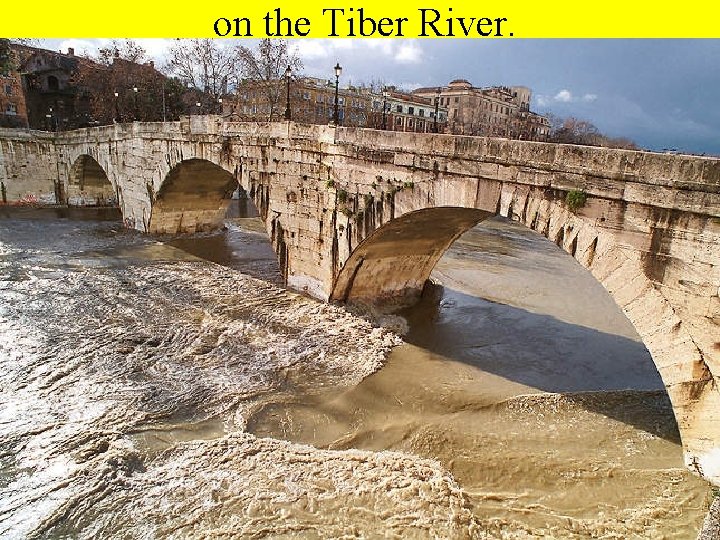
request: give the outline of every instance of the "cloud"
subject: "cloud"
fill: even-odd
[[[535,98],[538,107],[544,107],[551,106],[552,104],[583,103],[592,103],[598,99],[598,95],[593,93],[586,93],[579,97],[573,94],[572,90],[566,89],[562,89],[552,96],[542,94],[538,94]]]
[[[567,103],[573,101],[573,97],[571,92],[567,89],[563,89],[556,94],[553,99],[557,102],[562,102]]]
[[[394,57],[395,60],[400,63],[412,64],[416,64],[421,62],[423,54],[422,50],[415,42],[410,42],[400,46]]]
[[[325,43],[318,40],[306,39],[304,40],[298,40],[294,45],[294,49],[298,56],[304,60],[311,60],[324,58],[328,58],[331,54],[330,47]]]

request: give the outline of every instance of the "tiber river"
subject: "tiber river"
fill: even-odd
[[[122,227],[117,211],[0,209],[0,538],[489,538],[694,539],[710,499],[709,485],[684,470],[673,413],[649,354],[605,291],[571,257],[531,231],[502,220],[493,219],[463,235],[439,263],[432,277],[438,284],[419,306],[393,316],[367,316],[312,300],[283,289],[267,236],[257,218],[229,218],[227,231],[211,235],[171,238],[150,237]]]

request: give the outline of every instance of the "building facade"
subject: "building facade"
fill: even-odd
[[[17,110],[18,117],[25,115],[25,126],[40,130],[59,131],[118,122],[171,120],[189,112],[194,112],[193,105],[198,101],[207,102],[204,93],[186,88],[176,80],[167,77],[156,69],[153,62],[140,63],[127,60],[116,56],[103,63],[81,56],[76,56],[72,47],[65,53],[14,44],[13,49],[18,56],[18,72],[13,74],[14,86],[5,82],[5,78],[0,77],[0,106],[11,113]],[[17,95],[17,103],[9,107],[5,102]],[[206,110],[202,112],[219,112],[219,110]],[[8,115],[0,116],[1,123]]]
[[[88,125],[91,115],[89,99],[80,92],[75,78],[81,63],[92,63],[89,59],[76,57],[72,48],[66,54],[44,49],[31,49],[20,67],[22,77],[29,124],[33,129],[58,130],[74,129]]]
[[[24,94],[22,84],[22,78],[19,69],[21,58],[20,54],[14,49],[10,49],[9,53],[11,57],[10,62],[10,68],[4,72],[0,72],[0,127],[28,127],[28,120]]]
[[[238,89],[236,95],[223,99],[223,114],[242,120],[255,121],[275,121],[284,119],[287,102],[287,82],[283,79],[275,81],[244,81]],[[333,81],[308,77],[291,80],[289,84],[291,119],[296,122],[315,124],[327,124],[333,122],[335,106],[335,85]],[[338,124],[348,126],[367,126],[373,123],[372,99],[368,89],[360,87],[338,88]]]
[[[421,96],[416,94],[399,91],[393,87],[389,87],[383,93],[382,98],[386,108],[383,124],[383,128],[395,131],[427,133],[438,132],[445,132],[447,120],[447,108],[440,105],[439,101],[433,98]]]
[[[446,131],[454,134],[492,136],[531,140],[545,140],[549,134],[550,126],[546,118],[530,111],[531,89],[521,86],[507,87],[503,86],[482,88],[473,86],[468,80],[457,79],[442,87],[419,88],[414,91],[415,95],[439,100],[440,105],[447,108],[448,115]]]
[[[435,105],[433,100],[410,93],[403,92],[391,87],[381,93],[373,92],[370,88],[349,86],[338,89],[338,125],[354,127],[366,127],[399,131],[432,132],[435,128]],[[244,81],[234,96],[223,100],[223,114],[240,120],[257,121],[275,121],[284,119],[287,102],[287,80],[269,81]],[[312,124],[328,124],[334,122],[335,100],[335,85],[334,81],[308,77],[290,81],[290,116],[293,121]],[[438,131],[443,131],[447,116],[447,109],[438,105],[438,121],[443,125]]]

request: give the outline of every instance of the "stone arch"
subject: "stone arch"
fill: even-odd
[[[630,245],[638,239],[622,236],[597,226],[596,210],[591,206],[605,204],[602,200],[588,202],[588,207],[575,213],[566,208],[559,193],[549,197],[545,189],[519,189],[507,184],[499,188],[496,209],[456,206],[442,206],[416,210],[407,207],[404,214],[383,222],[366,236],[357,232],[356,245],[336,273],[331,294],[331,300],[405,304],[419,297],[426,279],[441,256],[457,237],[480,221],[493,215],[508,217],[538,232],[570,254],[598,280],[629,319],[649,351],[669,395],[681,437],[685,463],[688,468],[716,485],[720,485],[720,448],[714,434],[720,432],[720,396],[716,375],[712,373],[712,352],[697,334],[702,331],[658,285],[656,263],[650,245],[643,249]],[[690,227],[702,230],[702,222]],[[417,248],[408,247],[419,239]],[[396,204],[401,207],[405,204],[401,198]]]
[[[153,233],[189,233],[212,230],[221,226],[233,193],[237,187],[238,181],[230,172],[208,160],[194,158],[181,161],[168,172],[156,194],[149,193],[154,200],[148,230]]]
[[[380,226],[367,238],[358,245],[340,270],[334,285],[331,300],[347,302],[408,304],[418,299],[424,285],[435,265],[452,243],[463,233],[492,214],[478,209],[451,207],[435,207],[409,212]]]
[[[102,166],[91,156],[87,154],[81,154],[74,162],[69,172],[66,198],[68,205],[81,206],[118,206],[116,190]],[[63,199],[62,195],[59,199]]]

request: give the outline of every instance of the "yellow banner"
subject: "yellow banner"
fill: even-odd
[[[164,2],[129,0],[99,3],[95,0],[76,0],[72,3],[40,0],[29,5],[7,0],[0,12],[0,35],[11,37],[137,38],[166,37],[262,38],[266,37],[351,38],[600,38],[640,37],[645,38],[720,38],[720,1],[695,0],[678,4],[665,2],[606,0],[598,2],[517,0],[513,2],[459,2],[418,1],[386,2],[370,0],[354,3],[343,3],[325,0],[270,2],[202,2],[183,0]]]

